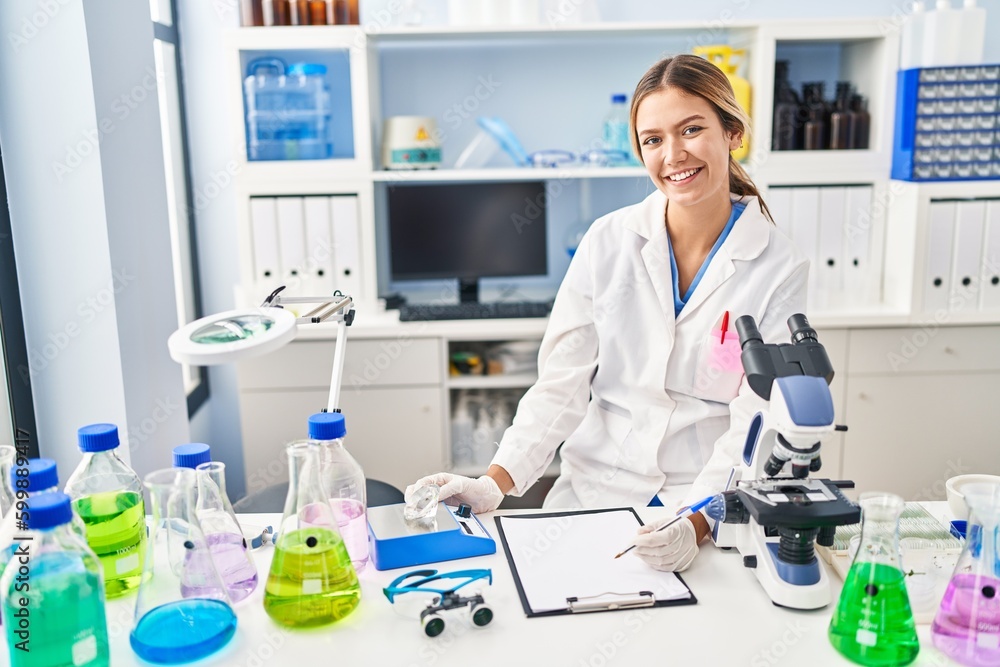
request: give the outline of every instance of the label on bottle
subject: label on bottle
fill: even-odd
[[[855,638],[857,643],[863,646],[873,647],[876,646],[878,637],[876,633],[862,628],[859,628],[856,633],[856,637]]]
[[[74,666],[86,665],[94,661],[97,657],[97,643],[96,638],[92,633],[90,635],[75,642],[72,646],[72,660]]]
[[[310,595],[322,593],[323,583],[321,579],[306,579],[302,581],[302,595]]]
[[[119,575],[127,574],[135,570],[139,567],[139,557],[138,553],[133,553],[133,554],[119,558],[116,562],[116,573]]]

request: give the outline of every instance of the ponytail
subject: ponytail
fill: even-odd
[[[749,196],[756,197],[762,214],[774,225],[774,220],[767,206],[755,185],[740,163],[730,153],[729,160],[729,191],[742,197]]]

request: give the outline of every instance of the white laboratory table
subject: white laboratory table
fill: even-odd
[[[225,648],[197,665],[237,665],[243,667],[271,665],[323,665],[397,667],[439,666],[498,667],[603,667],[613,665],[747,665],[751,667],[852,665],[832,648],[826,635],[833,605],[811,613],[774,607],[735,551],[725,552],[705,543],[692,567],[682,575],[699,601],[694,605],[536,618],[525,617],[500,543],[496,555],[426,566],[444,570],[492,567],[494,584],[483,592],[496,614],[492,624],[482,629],[472,625],[467,614],[457,611],[448,614],[445,632],[434,639],[424,636],[418,620],[396,614],[381,589],[406,569],[379,572],[370,564],[361,573],[362,603],[350,616],[337,624],[312,630],[289,630],[275,624],[263,611],[263,590],[274,547],[266,546],[253,552],[262,581],[254,593],[235,607],[238,618],[237,634]],[[128,647],[135,595],[108,603],[108,623],[113,667],[143,664]],[[929,625],[918,626],[921,649],[916,666],[937,666],[955,664],[931,645]],[[278,524],[280,515],[241,515],[244,528]],[[663,508],[638,508],[646,522],[665,516]],[[492,513],[479,516],[491,534],[496,534]],[[929,503],[941,517],[948,511],[945,503]],[[836,596],[842,583],[828,567]]]

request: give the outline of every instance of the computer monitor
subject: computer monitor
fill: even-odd
[[[483,277],[539,276],[547,274],[546,213],[545,182],[527,182],[477,182],[473,183],[394,185],[388,189],[388,212],[390,273],[392,281],[443,279],[459,279],[460,301],[478,301],[478,280]]]

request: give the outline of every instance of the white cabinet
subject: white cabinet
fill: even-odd
[[[339,406],[344,413],[348,431],[346,446],[362,465],[367,476],[404,488],[419,476],[442,469],[446,462],[443,448],[445,415],[441,344],[440,338],[416,339],[390,338],[348,340]],[[334,341],[296,340],[276,352],[239,364],[238,375],[244,458],[249,493],[287,479],[286,443],[307,437],[307,417],[324,409],[327,404],[334,349]]]
[[[843,476],[858,483],[855,493],[867,490],[887,490],[913,500],[944,500],[944,482],[951,476],[969,472],[1000,474],[1000,422],[995,418],[996,400],[1000,393],[1000,327],[936,327],[851,331],[846,389],[845,416],[851,430],[846,434],[843,461]]]

